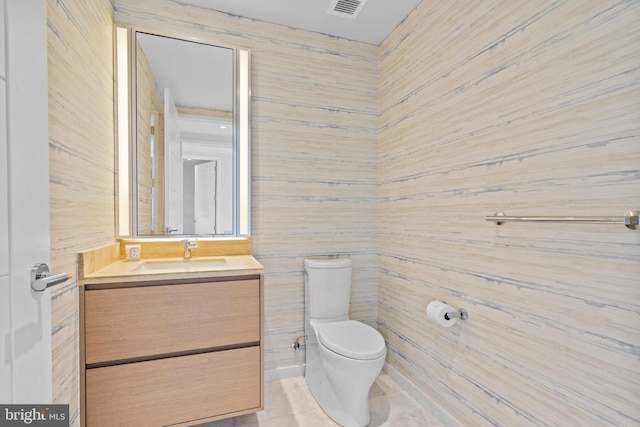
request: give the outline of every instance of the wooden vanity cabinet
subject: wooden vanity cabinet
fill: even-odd
[[[188,426],[263,410],[263,275],[246,276],[198,279],[183,279],[171,282],[159,281],[89,284],[80,287],[81,367],[81,423],[87,427],[130,426]]]

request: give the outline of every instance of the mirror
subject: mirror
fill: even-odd
[[[119,113],[119,123],[128,116],[131,124],[127,132],[119,132],[119,140],[129,136],[132,143],[127,146],[130,169],[128,174],[119,173],[120,178],[128,177],[128,183],[120,185],[120,235],[138,237],[200,236],[205,237],[236,237],[249,235],[249,187],[250,183],[249,154],[249,51],[137,31],[118,28],[118,80],[119,100],[127,95],[122,90],[122,72],[130,77],[130,113]],[[121,38],[126,36],[129,53],[125,56],[120,52]],[[122,193],[129,188],[129,209],[125,212]],[[119,171],[127,164],[121,157]],[[129,65],[125,71],[121,66],[126,59]],[[125,144],[120,144],[119,153],[123,154]]]

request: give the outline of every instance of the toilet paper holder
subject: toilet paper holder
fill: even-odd
[[[449,312],[445,313],[445,316],[444,316],[446,320],[449,320],[457,318],[464,320],[468,320],[468,313],[466,309],[461,308],[456,311]]]

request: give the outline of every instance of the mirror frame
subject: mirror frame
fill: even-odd
[[[251,55],[250,49],[220,44],[199,38],[147,29],[137,26],[116,24],[114,32],[115,44],[115,53],[114,64],[116,76],[114,82],[116,127],[117,175],[116,221],[117,237],[133,239],[161,239],[178,240],[186,237],[211,240],[250,237],[251,233]],[[229,49],[233,50],[233,81],[234,89],[232,130],[233,147],[233,234],[221,235],[168,234],[138,235],[137,166],[137,126],[136,69],[136,36],[138,32]],[[128,101],[121,103],[117,101],[124,98]]]

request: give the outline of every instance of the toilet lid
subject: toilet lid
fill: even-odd
[[[348,320],[349,321],[334,322],[322,324],[318,332],[319,341],[326,347],[334,352],[349,358],[364,360],[369,360],[378,358],[384,355],[386,351],[385,343],[381,334],[373,328],[358,321]]]

